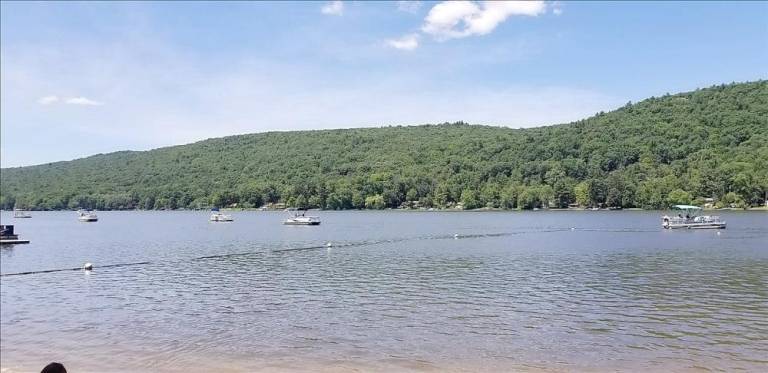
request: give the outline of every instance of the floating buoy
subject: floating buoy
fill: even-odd
[[[717,235],[721,235],[721,232],[719,231],[717,231]]]
[[[574,231],[575,229],[575,227],[571,227],[571,231]]]
[[[459,234],[454,234],[454,239],[458,239],[459,238]]]
[[[333,246],[331,242],[328,242],[326,245],[326,247],[331,248]]]
[[[93,264],[89,262],[86,262],[83,266],[83,270],[88,271],[92,270],[93,268]]]

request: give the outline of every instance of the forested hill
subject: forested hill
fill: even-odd
[[[226,137],[143,152],[119,152],[71,161],[2,170],[0,174],[0,201],[2,208],[59,209],[85,208],[106,209],[166,209],[223,206],[255,207],[270,203],[284,203],[289,206],[334,209],[397,207],[407,205],[476,208],[484,207],[515,208],[582,206],[662,208],[675,203],[700,203],[711,197],[720,205],[763,205],[768,189],[768,80],[717,86],[686,93],[653,98],[573,123],[528,129],[514,129],[473,125],[461,123],[419,126],[266,133]]]

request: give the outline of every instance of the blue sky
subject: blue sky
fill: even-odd
[[[308,2],[76,3],[68,2],[20,3],[2,2],[0,45],[0,157],[2,167],[38,164],[121,150],[142,150],[228,135],[268,131],[433,123],[462,120],[472,123],[518,127],[528,127],[572,121],[637,100],[727,82],[768,78],[768,2],[533,2],[504,4],[500,2]]]

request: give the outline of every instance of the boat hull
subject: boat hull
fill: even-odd
[[[284,221],[283,224],[286,225],[320,225],[320,223],[319,221],[307,222],[298,222],[288,221]]]
[[[726,223],[691,223],[689,224],[680,224],[664,226],[665,229],[726,229]]]
[[[231,222],[234,220],[232,216],[224,214],[219,213],[215,213],[210,216],[209,221],[212,222]]]

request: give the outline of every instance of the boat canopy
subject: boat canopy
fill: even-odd
[[[697,206],[687,205],[674,205],[673,208],[683,210],[701,210],[702,208]]]
[[[218,207],[215,207],[211,209],[212,212],[216,212],[220,211]]]

